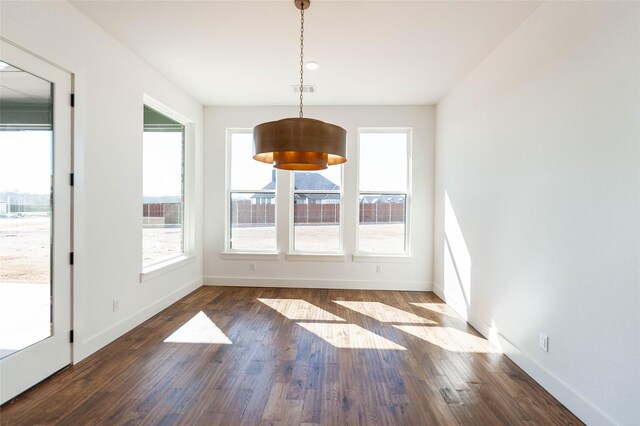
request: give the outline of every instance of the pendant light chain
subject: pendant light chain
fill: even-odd
[[[301,19],[300,42],[300,106],[299,117],[303,119],[303,75],[304,63],[303,59],[304,45],[304,0],[300,9],[301,11]]]
[[[260,162],[271,164],[275,169],[294,171],[298,170],[307,172],[323,170],[330,166],[341,164],[347,161],[346,154],[346,130],[341,127],[315,119],[303,118],[304,74],[304,9],[309,7],[312,0],[293,0],[294,6],[300,10],[300,67],[299,118],[294,117],[262,123],[253,128],[253,159]]]

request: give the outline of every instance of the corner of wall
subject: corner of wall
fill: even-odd
[[[79,342],[73,344],[73,364],[77,364],[86,358],[120,337],[142,323],[200,287],[203,283],[203,279],[198,279],[186,285],[146,306],[108,328],[95,335],[84,338]]]
[[[499,347],[503,354],[521,368],[547,391],[557,399],[563,402],[566,407],[587,424],[600,425],[615,425],[616,422],[599,409],[584,398],[574,389],[554,375],[538,363],[530,356],[519,348],[505,336],[499,332],[494,333],[489,321],[474,313],[471,309],[461,308],[461,304],[447,296],[442,286],[435,282],[432,291],[461,316],[483,336]]]

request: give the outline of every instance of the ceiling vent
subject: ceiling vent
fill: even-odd
[[[305,93],[315,93],[317,89],[316,90],[316,86],[312,85],[303,85],[302,88],[302,92]],[[293,89],[294,93],[300,93],[300,85],[293,85],[291,86]]]

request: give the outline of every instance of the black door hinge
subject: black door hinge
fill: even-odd
[[[70,342],[70,343],[74,343],[74,330],[70,330],[69,334]]]
[[[71,93],[73,94],[70,94],[70,103],[71,107],[75,107],[75,94]]]
[[[75,253],[71,252],[70,253],[69,259],[70,265],[74,265],[74,254]]]
[[[74,173],[70,173],[70,186],[74,186]]]

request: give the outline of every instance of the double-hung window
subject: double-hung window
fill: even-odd
[[[251,129],[228,129],[227,134],[227,198],[228,218],[226,244],[226,252],[276,252],[276,233],[275,228],[276,206],[276,170],[267,165],[253,160],[252,153],[253,136]]]
[[[292,242],[293,252],[312,253],[337,253],[342,250],[341,233],[342,166],[332,166],[325,170],[317,172],[309,172],[303,171],[291,173],[292,177],[293,213],[293,225]]]
[[[357,249],[360,254],[404,255],[409,253],[408,229],[409,225],[410,174],[411,164],[410,145],[411,129],[361,129],[359,133],[358,162],[359,217]]]
[[[143,224],[142,228],[143,256],[143,267],[151,266],[183,255],[185,251],[184,225],[185,125],[145,105],[143,110],[144,114],[143,149]]]

